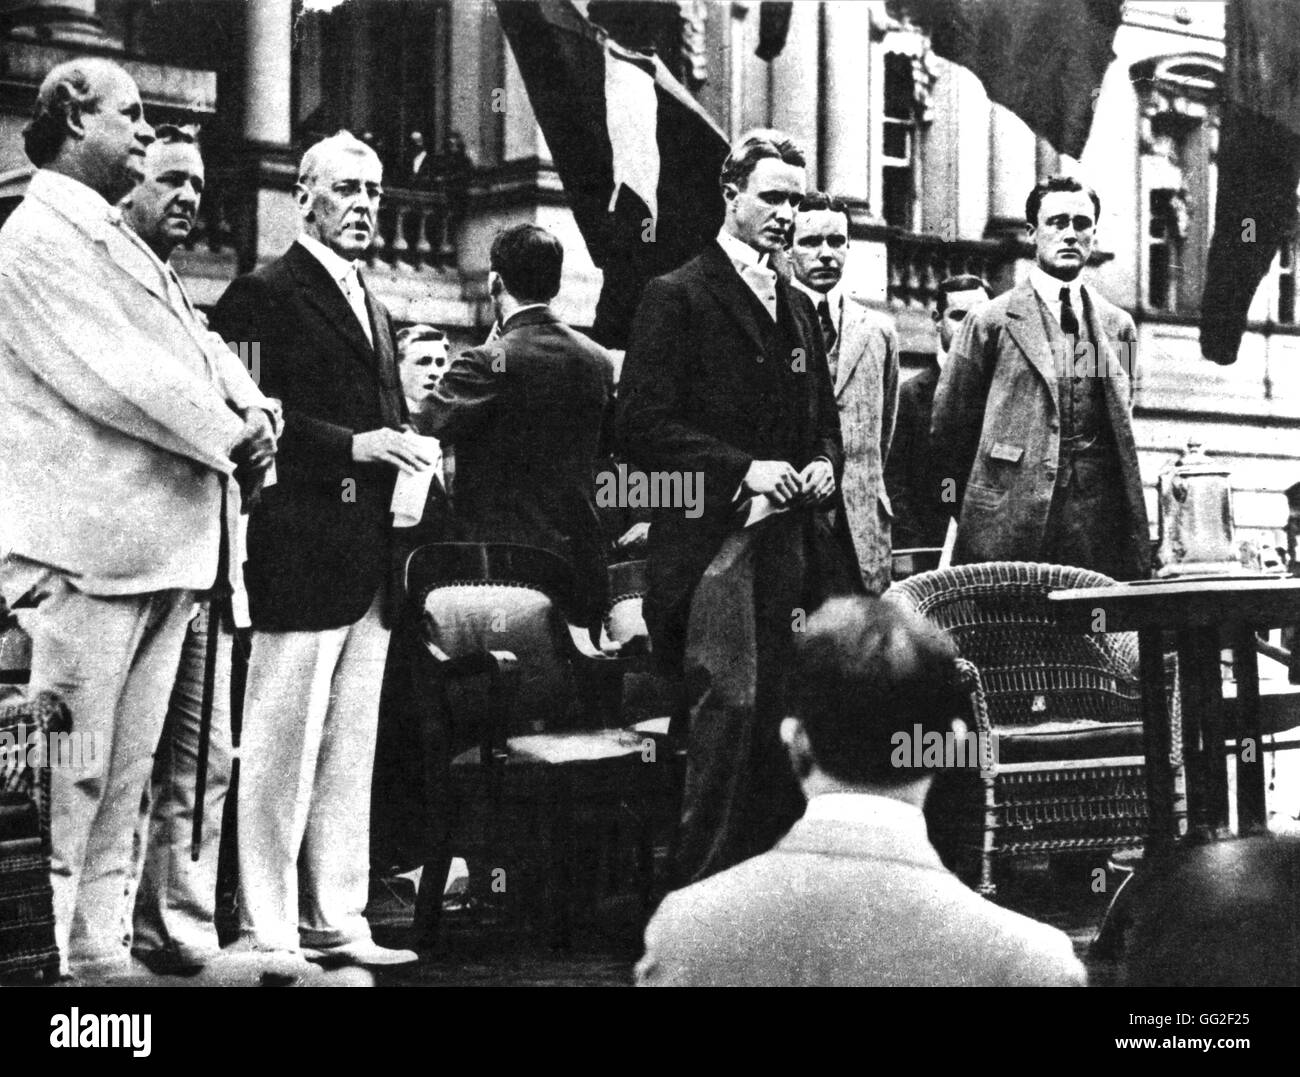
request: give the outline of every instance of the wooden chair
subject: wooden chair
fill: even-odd
[[[569,946],[577,897],[591,897],[596,887],[582,888],[579,877],[606,874],[622,833],[633,833],[639,892],[648,904],[652,887],[651,805],[671,778],[669,766],[655,766],[644,736],[612,726],[618,710],[610,705],[624,676],[644,662],[637,648],[625,657],[606,654],[593,644],[587,627],[573,622],[573,576],[566,562],[547,551],[513,544],[448,543],[424,546],[412,553],[406,567],[406,591],[411,610],[422,622],[423,648],[416,666],[418,692],[442,713],[429,712],[426,728],[433,730],[441,717],[474,731],[476,744],[467,751],[447,753],[431,741],[426,747],[425,786],[449,782],[454,819],[445,848],[434,849],[425,864],[415,915],[416,945],[425,948],[435,945],[443,882],[452,850],[472,861],[473,895],[487,904],[500,897],[515,924],[538,910],[556,943]],[[473,693],[486,679],[486,695]],[[539,719],[534,703],[547,712]]]
[[[891,588],[885,600],[905,604],[948,631],[965,659],[978,670],[976,731],[996,738],[996,768],[941,774],[926,812],[937,844],[968,876],[975,875],[980,893],[995,894],[994,865],[1010,859],[1038,854],[1099,853],[1142,846],[1147,814],[1135,636],[1129,634],[1093,635],[1060,629],[1045,597],[1051,590],[1108,585],[1114,581],[1090,571],[1054,565],[1002,562],[960,566],[916,575]],[[971,872],[972,853],[979,859],[977,871]]]
[[[0,980],[53,982],[58,977],[59,955],[55,944],[50,875],[50,768],[48,759],[32,758],[33,736],[43,739],[46,751],[50,750],[50,733],[67,734],[72,726],[66,706],[51,693],[41,693],[29,701],[17,686],[28,683],[30,670],[30,642],[0,599],[0,869]]]

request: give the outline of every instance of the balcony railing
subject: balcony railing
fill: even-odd
[[[891,307],[929,310],[937,297],[939,283],[950,277],[970,274],[981,277],[996,289],[1001,278],[1024,252],[1020,242],[989,240],[946,240],[938,236],[912,233],[893,228],[878,228],[870,238],[884,241],[887,249],[888,296]]]
[[[388,188],[379,215],[378,233],[367,255],[367,264],[371,266],[387,266],[397,272],[424,272],[455,267],[457,259],[456,232],[463,209],[463,199],[456,200],[441,190],[433,192]]]

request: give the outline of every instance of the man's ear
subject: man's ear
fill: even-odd
[[[781,722],[779,733],[790,760],[791,766],[796,778],[801,781],[811,773],[814,761],[807,735],[802,723],[797,717],[786,717]]]
[[[294,189],[294,194],[295,200],[304,219],[310,221],[314,219],[314,212],[311,208],[312,200],[311,192],[301,183],[296,183]]]
[[[733,203],[739,192],[739,188],[734,183],[728,183],[723,185],[722,190],[724,201],[729,205]]]
[[[942,315],[937,308],[931,310],[930,315],[936,326],[938,326],[942,320],[943,315]]]
[[[489,295],[493,297],[499,296],[505,289],[504,283],[502,278],[498,272],[494,270],[489,270],[488,281]]]

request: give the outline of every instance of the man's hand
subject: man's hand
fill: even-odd
[[[266,412],[258,408],[250,408],[245,414],[245,425],[230,453],[231,458],[238,468],[247,472],[264,471],[272,463],[277,446],[271,420]]]
[[[744,485],[751,493],[767,495],[777,506],[787,505],[800,493],[801,487],[800,478],[791,464],[784,461],[767,461],[753,460],[744,478]]]
[[[432,466],[433,462],[408,432],[381,428],[352,436],[352,459],[359,463],[386,463],[405,473],[412,474]]]
[[[823,503],[833,495],[836,486],[832,466],[829,461],[821,457],[810,462],[799,475],[801,490],[801,500],[806,503],[817,504]]]

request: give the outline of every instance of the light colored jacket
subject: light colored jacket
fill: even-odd
[[[881,593],[891,581],[891,536],[892,510],[883,478],[895,426],[899,388],[899,343],[891,319],[870,309],[859,296],[845,295],[841,319],[838,362],[834,385],[845,455],[841,491],[846,516],[864,584],[871,593]]]
[[[937,475],[951,478],[955,504],[961,505],[954,560],[956,564],[1003,560],[1040,561],[1060,456],[1060,418],[1057,394],[1057,366],[1032,284],[1025,282],[969,313],[954,341],[936,391],[932,416],[931,450]],[[1089,331],[1096,345],[1095,372],[1102,380],[1107,413],[1118,453],[1128,518],[1109,522],[1118,529],[1127,578],[1145,577],[1151,559],[1147,517],[1130,417],[1137,380],[1136,331],[1131,316],[1087,286],[1092,315]],[[1088,356],[1072,356],[1076,372]]]
[[[217,568],[222,483],[229,482],[232,503],[238,496],[229,454],[244,425],[234,408],[270,407],[233,354],[183,307],[172,305],[157,267],[112,223],[108,206],[98,215],[94,200],[66,198],[68,179],[38,171],[24,200],[0,232],[0,309],[4,314],[0,353],[0,550],[68,572],[80,589],[93,594],[135,594],[167,589],[202,589],[212,585]]]
[[[773,850],[667,896],[646,929],[646,953],[635,970],[639,986],[1083,986],[1087,975],[1063,932],[986,901],[946,870],[926,838],[884,818],[874,823],[801,819]]]

